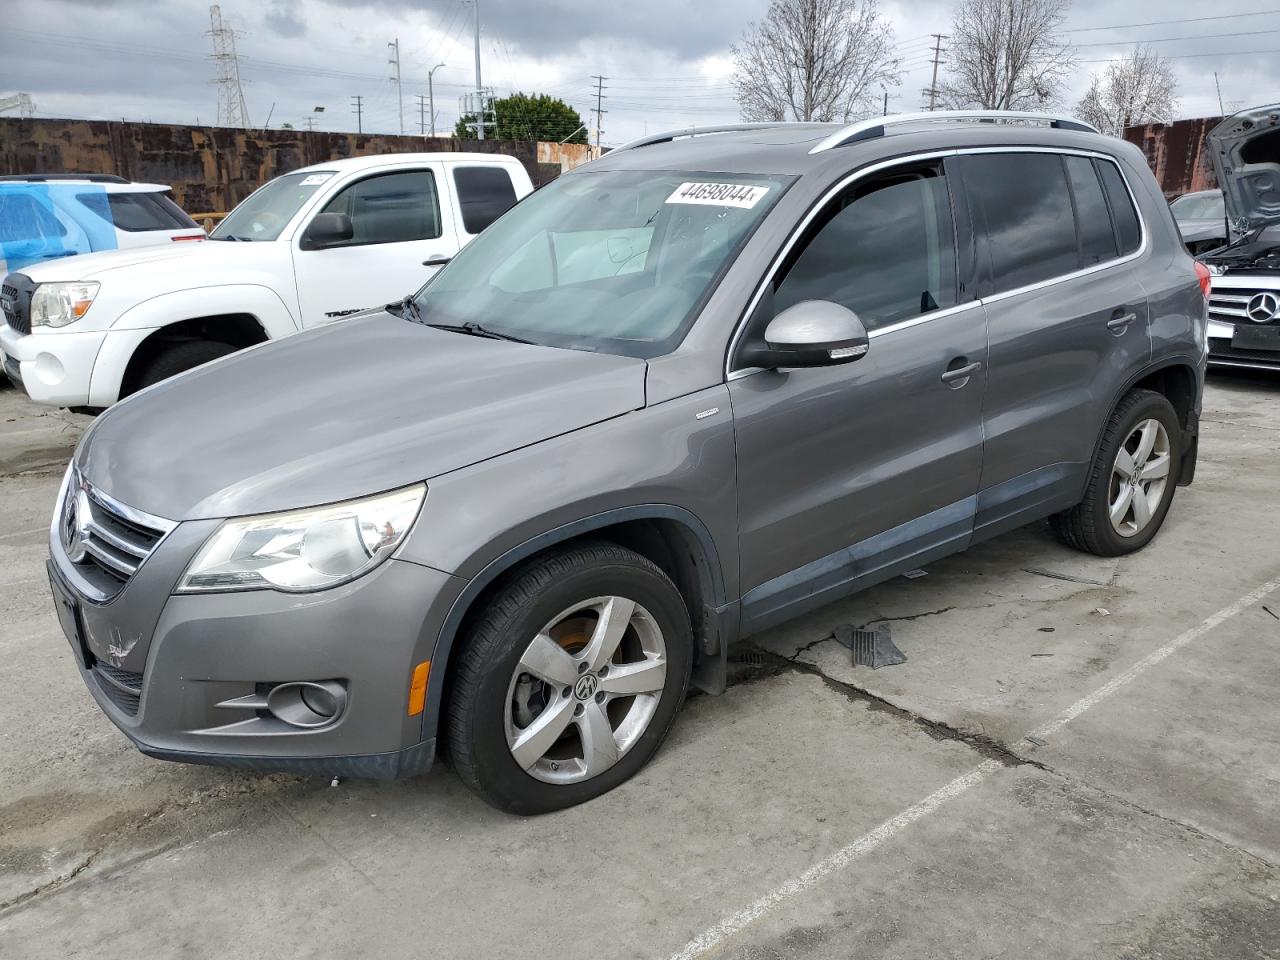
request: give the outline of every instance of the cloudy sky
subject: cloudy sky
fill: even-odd
[[[501,95],[516,89],[549,93],[569,101],[587,119],[597,73],[605,75],[603,141],[614,145],[651,130],[738,120],[731,89],[729,47],[766,8],[768,0],[646,0],[617,3],[594,0],[481,0],[483,80]],[[448,131],[459,113],[459,95],[474,85],[472,0],[223,0],[222,15],[236,30],[245,95],[252,124],[304,126],[309,115],[320,130],[355,130],[352,97],[363,97],[365,131],[397,132],[401,121],[387,43],[399,38],[405,130],[417,132],[428,70],[435,65],[437,126]],[[19,5],[6,0],[5,51],[0,58],[0,95],[30,92],[41,116],[213,123],[217,104],[207,2],[195,0],[38,0]],[[1139,41],[1151,43],[1174,63],[1179,81],[1179,118],[1219,114],[1214,70],[1228,109],[1280,99],[1280,2],[1208,4],[1186,0],[1076,0],[1067,7],[1066,34],[1081,61],[1067,97],[1074,104],[1087,85],[1089,74]],[[881,2],[893,26],[904,71],[901,87],[889,89],[891,111],[917,110],[929,79],[932,32],[949,33],[953,4],[944,0]]]

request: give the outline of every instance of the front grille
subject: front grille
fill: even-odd
[[[73,471],[59,517],[59,534],[63,549],[80,574],[95,588],[103,600],[119,592],[148,557],[173,524],[158,518],[149,517],[115,502],[94,488]]]
[[[1280,313],[1267,320],[1259,321],[1250,316],[1248,309],[1250,302],[1260,294],[1269,293],[1280,299],[1280,290],[1270,289],[1228,288],[1211,290],[1209,310],[1211,319],[1229,323],[1280,323]]]
[[[139,708],[143,678],[141,674],[125,671],[99,661],[92,668],[95,679],[103,692],[118,709],[131,716],[136,715]]]
[[[0,310],[4,315],[5,322],[18,333],[26,335],[31,333],[30,313],[31,299],[35,285],[22,274],[11,274],[0,287]]]

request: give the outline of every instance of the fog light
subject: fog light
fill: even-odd
[[[336,680],[315,682],[291,682],[278,685],[271,690],[267,697],[267,708],[274,717],[292,726],[308,729],[326,726],[336,721],[345,709],[347,694],[345,686]]]

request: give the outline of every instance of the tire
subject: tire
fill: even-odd
[[[694,642],[686,605],[673,583],[657,566],[635,552],[607,543],[591,543],[536,559],[505,581],[469,624],[451,674],[445,708],[446,747],[452,766],[466,785],[493,806],[514,814],[538,814],[566,808],[600,796],[627,780],[651,759],[670,730],[688,687]],[[609,622],[625,624],[614,654],[591,660],[606,650]],[[652,693],[615,693],[628,687],[649,687]]]
[[[200,365],[233,353],[237,348],[228,344],[212,341],[190,340],[176,342],[162,349],[146,363],[140,374],[133,392],[137,391]]]
[[[1100,556],[1120,556],[1144,547],[1158,532],[1171,505],[1179,477],[1183,442],[1181,428],[1174,408],[1163,395],[1142,388],[1126,394],[1108,420],[1095,461],[1091,469],[1084,499],[1076,506],[1050,518],[1051,529],[1067,546]],[[1155,447],[1140,466],[1138,484],[1129,494],[1129,507],[1123,507],[1125,466],[1120,460],[1121,449],[1131,457],[1127,464],[1133,464],[1135,451],[1140,454],[1146,435],[1146,424],[1159,424],[1159,429],[1152,428]],[[1112,506],[1122,508],[1120,521],[1112,522]],[[1163,477],[1158,476],[1162,460],[1165,466]],[[1137,510],[1144,505],[1145,519]]]

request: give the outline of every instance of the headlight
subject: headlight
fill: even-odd
[[[294,592],[310,592],[342,584],[369,572],[392,553],[415,519],[427,490],[421,484],[393,492],[329,506],[225,521],[201,549],[179,582],[178,593],[187,593],[266,589]]]
[[[35,326],[62,327],[83,317],[96,297],[100,284],[96,282],[57,282],[38,284],[31,302],[31,324]]]

